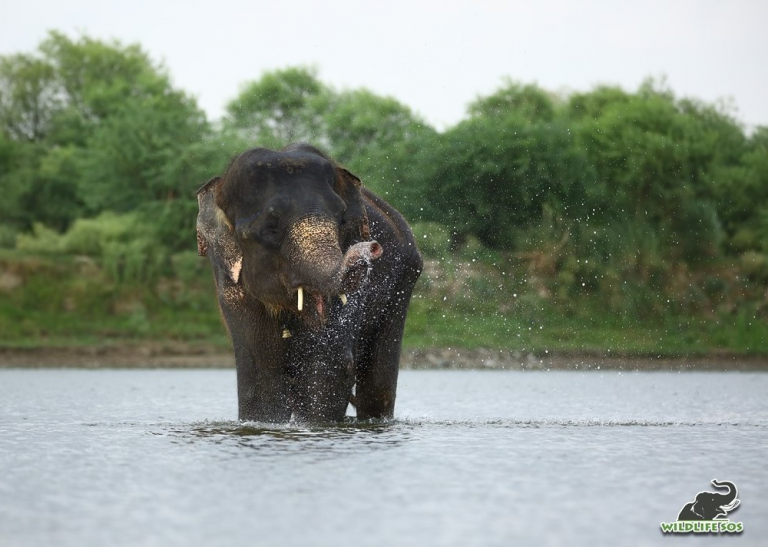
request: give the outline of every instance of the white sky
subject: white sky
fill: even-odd
[[[588,90],[598,83],[617,84],[632,92],[646,76],[664,76],[677,95],[698,97],[710,103],[722,98],[734,102],[737,116],[748,128],[768,124],[768,0],[596,0],[592,1],[538,0],[521,1],[357,0],[122,0],[0,0],[0,54],[34,50],[49,29],[58,29],[73,37],[82,31],[94,38],[140,44],[154,59],[167,65],[175,85],[194,95],[212,120],[221,116],[225,103],[235,97],[244,82],[258,78],[264,71],[294,65],[315,65],[322,81],[339,89],[365,87],[379,94],[396,97],[441,130],[462,118],[468,103],[499,88],[505,76],[526,83],[535,82],[549,90]]]

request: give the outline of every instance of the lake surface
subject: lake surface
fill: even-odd
[[[0,546],[240,545],[459,545],[669,545],[681,540],[660,533],[660,522],[674,521],[681,508],[703,490],[715,491],[711,479],[730,480],[738,486],[741,506],[728,517],[743,524],[744,532],[734,545],[768,544],[768,373],[402,371],[395,420],[385,424],[345,424],[333,427],[276,426],[237,423],[234,370],[0,370]],[[684,543],[722,544],[726,537],[687,537]]]

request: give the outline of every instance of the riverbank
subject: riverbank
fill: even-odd
[[[646,286],[621,283],[619,293],[609,288],[585,292],[561,288],[559,278],[530,273],[525,264],[514,262],[514,257],[484,256],[478,251],[475,258],[465,255],[426,260],[424,271],[411,300],[403,341],[405,366],[440,368],[474,368],[493,362],[491,368],[523,368],[541,361],[551,368],[575,364],[594,363],[597,357],[627,367],[616,355],[656,359],[685,356],[717,362],[723,357],[760,355],[768,359],[768,293],[757,291],[757,285],[741,286],[725,283],[727,295],[712,302],[705,291],[673,295]],[[115,280],[107,267],[87,257],[36,255],[0,250],[0,355],[6,355],[5,362],[28,366],[145,366],[231,366],[229,342],[217,305],[209,264],[192,252],[171,256],[173,271],[141,283]],[[690,274],[675,281],[690,288]]]
[[[547,352],[539,354],[508,350],[477,348],[422,348],[405,350],[401,359],[401,369],[576,370],[616,370],[631,371],[640,370],[711,371],[768,371],[768,355],[748,355],[730,352],[717,352],[693,355],[616,354],[591,352]],[[95,369],[128,368],[148,369],[155,368],[234,368],[233,354],[217,345],[173,343],[146,343],[125,345],[70,347],[0,348],[0,368],[74,368]]]

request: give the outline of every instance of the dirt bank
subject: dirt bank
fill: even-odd
[[[611,355],[588,353],[547,353],[539,355],[511,350],[426,348],[404,351],[401,362],[402,369],[486,369],[509,370],[677,370],[685,371],[718,370],[768,370],[768,356],[753,356],[724,353],[690,356]],[[0,348],[0,368],[234,368],[234,359],[232,353],[217,346],[195,345],[176,343],[145,343],[116,346],[48,348]]]

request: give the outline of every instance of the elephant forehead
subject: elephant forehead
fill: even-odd
[[[300,173],[310,164],[306,158],[284,157],[279,160],[278,164],[289,174]]]
[[[261,209],[269,206],[279,209],[291,207],[299,209],[303,208],[336,209],[340,204],[341,200],[334,191],[331,178],[319,175],[315,176],[309,172],[287,175],[283,173],[266,173],[262,176],[255,176],[237,182],[239,186],[232,203],[246,212],[249,208],[252,213],[255,208]]]
[[[322,158],[315,156],[276,153],[270,157],[258,157],[250,158],[246,172],[249,177],[257,179],[277,179],[283,181],[289,181],[298,177],[303,177],[321,179],[333,179],[334,170],[330,162]]]

